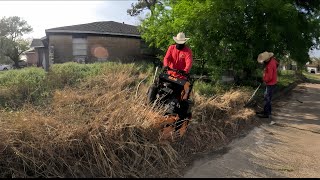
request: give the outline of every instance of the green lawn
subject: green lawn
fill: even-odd
[[[291,70],[283,70],[279,72],[278,79],[278,84],[279,86],[283,86],[283,87],[287,86],[292,83],[296,80],[297,80],[294,74],[295,74],[295,72]]]
[[[306,72],[303,72],[303,75],[308,79],[313,82],[320,83],[320,74],[314,74]]]

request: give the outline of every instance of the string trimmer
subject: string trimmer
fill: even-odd
[[[258,87],[257,87],[253,93],[250,98],[244,106],[245,107],[247,107],[251,102],[253,98],[259,89],[262,84],[261,82]]]

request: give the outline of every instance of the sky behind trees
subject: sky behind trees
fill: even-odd
[[[21,17],[28,22],[28,24],[32,26],[33,32],[24,36],[27,38],[40,38],[45,36],[45,29],[48,29],[62,26],[66,26],[99,21],[111,21],[122,22],[133,25],[139,25],[140,21],[139,19],[144,17],[145,13],[138,17],[132,17],[127,14],[127,9],[130,8],[132,3],[137,2],[137,0],[107,0],[101,1],[90,0],[74,1],[70,0],[62,1],[63,0],[53,1],[46,0],[30,1],[26,0],[22,1],[7,1],[0,1],[0,17],[17,16]],[[320,51],[309,52],[311,56],[320,57]]]
[[[45,36],[45,29],[53,28],[63,26],[74,25],[78,24],[94,22],[99,21],[108,21],[125,22],[126,24],[137,25],[139,24],[139,17],[132,17],[127,14],[127,9],[131,7],[131,3],[136,2],[136,1],[121,0],[115,1],[93,1],[89,0],[85,1],[63,1],[0,1],[0,17],[7,16],[17,16],[21,17],[29,23],[33,28],[33,32],[29,34],[25,35],[25,37],[36,38],[40,38]]]

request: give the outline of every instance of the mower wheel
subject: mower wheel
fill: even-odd
[[[148,90],[147,97],[147,102],[151,104],[156,100],[157,90],[157,86],[156,88],[155,84],[152,84]]]

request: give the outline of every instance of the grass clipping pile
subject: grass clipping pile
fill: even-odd
[[[179,141],[172,143],[164,143],[159,141],[159,129],[154,128],[155,121],[162,110],[155,110],[145,105],[145,91],[147,87],[143,86],[137,98],[134,94],[138,82],[146,76],[135,73],[133,69],[125,69],[121,71],[109,73],[82,82],[77,88],[65,88],[55,92],[51,103],[46,107],[38,108],[31,105],[26,105],[19,111],[0,110],[0,177],[177,177],[181,175],[179,169],[184,166],[183,158],[195,152],[214,147],[216,142],[225,140],[228,132],[235,133],[239,127],[239,120],[248,120],[252,114],[250,110],[241,108],[248,95],[240,91],[231,91],[223,96],[208,99],[195,95],[194,119],[186,135]]]

